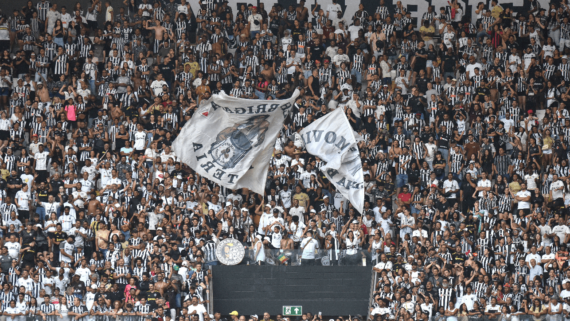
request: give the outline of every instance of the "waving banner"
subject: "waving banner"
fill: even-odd
[[[286,117],[299,93],[296,89],[292,97],[286,100],[254,100],[231,97],[222,92],[200,106],[193,117],[183,128],[173,144],[173,149],[180,160],[188,165],[201,175],[225,187],[232,189],[247,188],[259,194],[263,195],[270,160],[276,140]]]
[[[362,213],[364,205],[364,183],[362,166],[358,149],[355,135],[342,108],[339,108],[323,117],[315,121],[310,125],[301,131],[301,136],[305,145],[307,152],[320,158],[327,163],[320,169],[335,186],[340,193],[347,198],[358,211]]]

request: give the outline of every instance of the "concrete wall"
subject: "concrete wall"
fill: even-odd
[[[213,266],[213,279],[214,311],[227,315],[231,311],[236,310],[242,315],[261,314],[268,311],[274,320],[275,314],[281,314],[283,305],[303,306],[303,312],[310,312],[316,315],[320,310],[324,316],[339,315],[354,315],[358,314],[367,315],[367,309],[370,292],[370,285],[372,278],[371,267],[353,266],[293,266]]]

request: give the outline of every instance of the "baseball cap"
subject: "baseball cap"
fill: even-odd
[[[233,316],[237,316],[240,314],[236,311],[233,311],[228,315]]]

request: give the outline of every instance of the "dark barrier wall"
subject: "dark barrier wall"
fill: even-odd
[[[259,314],[269,312],[273,318],[277,314],[281,314],[283,305],[294,306],[303,306],[303,312],[310,312],[316,314],[320,311],[326,316],[335,315],[346,315],[367,314],[372,274],[370,266],[265,266],[241,266],[213,266],[213,284],[214,310],[226,315],[235,310],[244,315]]]

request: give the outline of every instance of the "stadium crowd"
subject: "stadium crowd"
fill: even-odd
[[[417,22],[400,2],[390,8],[381,0],[372,12],[360,5],[354,16],[345,16],[340,4],[307,7],[304,0],[294,7],[241,5],[235,13],[226,1],[202,0],[196,13],[186,0],[127,0],[119,7],[93,0],[67,8],[42,0],[25,4],[22,9],[1,14],[0,29],[0,321],[35,319],[107,320],[111,318],[195,321],[220,320],[221,315],[207,312],[211,265],[219,264],[214,251],[220,239],[237,239],[254,252],[252,263],[265,264],[265,250],[301,250],[303,265],[321,264],[314,250],[325,250],[331,266],[367,251],[378,275],[370,316],[375,320],[463,320],[475,318],[570,320],[569,222],[570,186],[570,114],[568,110],[570,71],[570,10],[566,0],[557,1],[543,9],[537,0],[530,1],[528,11],[515,13],[494,0],[488,5],[479,2],[472,17],[456,0],[441,8],[430,6]],[[272,100],[291,97],[295,88],[301,91],[276,143],[264,195],[217,186],[178,161],[170,146],[201,102],[222,91],[234,97]],[[365,211],[359,214],[319,171],[324,162],[305,153],[298,131],[336,108],[344,109],[352,127],[364,138],[359,145],[365,180]],[[232,320],[257,320],[232,313]]]

